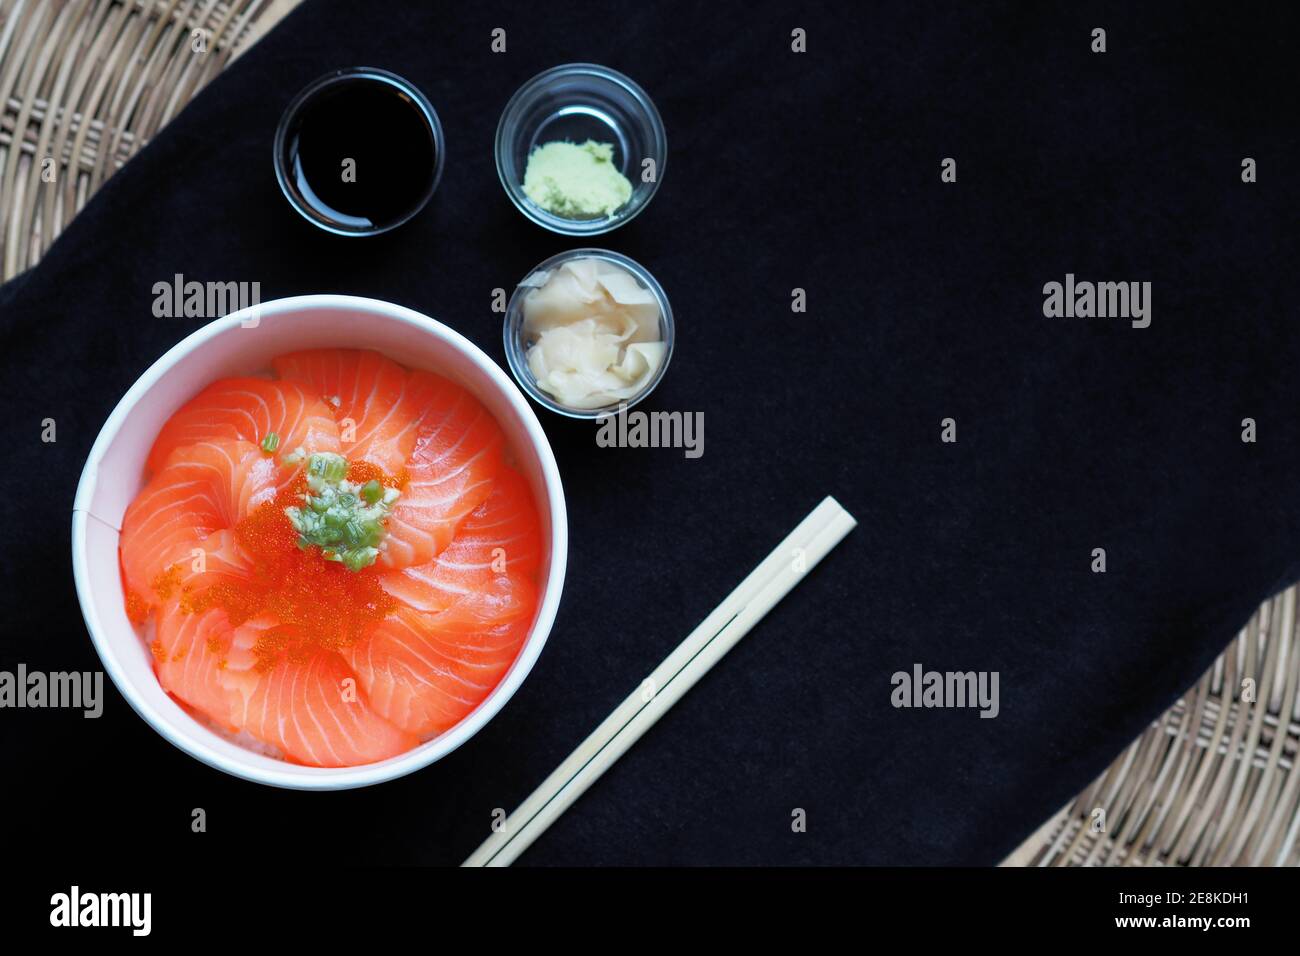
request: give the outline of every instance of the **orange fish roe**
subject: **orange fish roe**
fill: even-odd
[[[128,588],[125,591],[125,603],[127,616],[131,623],[137,626],[144,626],[151,612],[149,604],[133,591]]]
[[[160,600],[165,601],[176,589],[180,582],[181,576],[181,570],[179,564],[173,564],[164,571],[157,575],[151,583],[152,588]]]
[[[372,566],[354,572],[337,561],[327,561],[318,547],[298,548],[298,536],[284,510],[300,504],[307,487],[302,475],[270,501],[262,503],[235,526],[236,539],[253,561],[252,581],[236,583],[220,581],[186,601],[187,610],[198,611],[220,606],[235,627],[259,615],[267,615],[280,623],[260,634],[254,649],[260,669],[269,669],[284,655],[299,659],[319,648],[339,650],[348,647],[388,614],[396,603],[379,585],[378,568]],[[350,481],[354,468],[363,481],[384,476],[371,466],[359,462],[349,468]]]
[[[396,477],[389,476],[378,467],[368,462],[362,461],[349,462],[346,475],[347,480],[355,484],[364,484],[371,480],[377,480],[386,487],[399,488],[407,480],[407,476],[403,474]]]

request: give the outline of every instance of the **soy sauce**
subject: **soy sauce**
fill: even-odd
[[[285,194],[306,217],[331,231],[353,234],[375,234],[400,225],[421,209],[436,188],[440,165],[441,137],[435,112],[419,92],[407,82],[383,71],[365,70],[322,79],[302,93],[300,101],[287,115],[281,138],[283,155],[277,158]]]

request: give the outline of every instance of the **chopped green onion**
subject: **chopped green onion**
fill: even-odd
[[[341,556],[342,562],[352,571],[356,572],[373,564],[378,552],[375,548],[370,547],[346,551]]]
[[[384,520],[392,504],[400,495],[398,489],[385,487],[377,480],[371,480],[360,486],[346,479],[348,463],[343,456],[332,453],[316,453],[308,457],[300,448],[296,453],[298,462],[307,457],[307,489],[301,496],[304,505],[285,508],[285,513],[298,534],[299,548],[320,547],[323,559],[341,563],[354,572],[373,565],[379,554],[385,534]]]
[[[341,481],[346,477],[347,469],[347,462],[344,457],[333,453],[324,452],[313,454],[310,458],[308,464],[309,479],[313,478],[320,482],[335,484]]]
[[[267,434],[263,439],[260,444],[261,449],[268,454],[273,454],[278,448],[280,439],[277,433],[273,431]]]

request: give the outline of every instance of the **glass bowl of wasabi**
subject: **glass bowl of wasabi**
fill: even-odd
[[[651,393],[664,376],[673,351],[675,327],[671,308],[663,288],[644,267],[627,257],[608,250],[589,248],[566,251],[541,263],[519,282],[507,306],[504,325],[504,345],[509,367],[519,385],[538,404],[561,415],[578,419],[600,419],[636,404]]]
[[[578,236],[606,233],[636,216],[650,203],[662,179],[666,162],[666,137],[661,117],[647,93],[630,78],[612,69],[594,64],[577,63],[558,66],[538,74],[519,88],[506,105],[498,125],[495,142],[496,165],[503,187],[517,208],[530,220],[556,233]]]

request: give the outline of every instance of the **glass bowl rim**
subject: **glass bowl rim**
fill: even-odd
[[[535,75],[519,86],[506,103],[498,122],[494,140],[494,157],[499,180],[514,205],[526,218],[552,232],[572,236],[593,236],[610,232],[639,215],[652,201],[662,181],[668,154],[666,131],[658,110],[648,93],[631,78],[614,69],[590,62],[574,62],[551,67]],[[535,204],[524,195],[522,185],[506,175],[505,158],[510,147],[505,136],[507,121],[517,114],[528,97],[552,78],[567,75],[589,75],[623,88],[638,104],[649,118],[651,138],[657,145],[655,179],[643,193],[644,198],[633,206],[633,199],[624,205],[623,210],[602,218],[589,220],[569,219],[553,215]]]
[[[282,193],[293,209],[306,221],[325,232],[347,237],[363,237],[384,234],[407,223],[425,208],[439,186],[445,162],[445,142],[442,124],[434,106],[416,85],[400,75],[378,67],[356,66],[332,70],[316,78],[296,93],[280,116],[273,141],[273,162],[277,182]],[[284,148],[289,128],[309,102],[329,87],[357,78],[386,83],[410,97],[422,114],[432,133],[435,152],[433,174],[428,187],[419,200],[402,217],[381,227],[353,229],[326,223],[302,202],[290,185],[288,172],[285,166]]]

